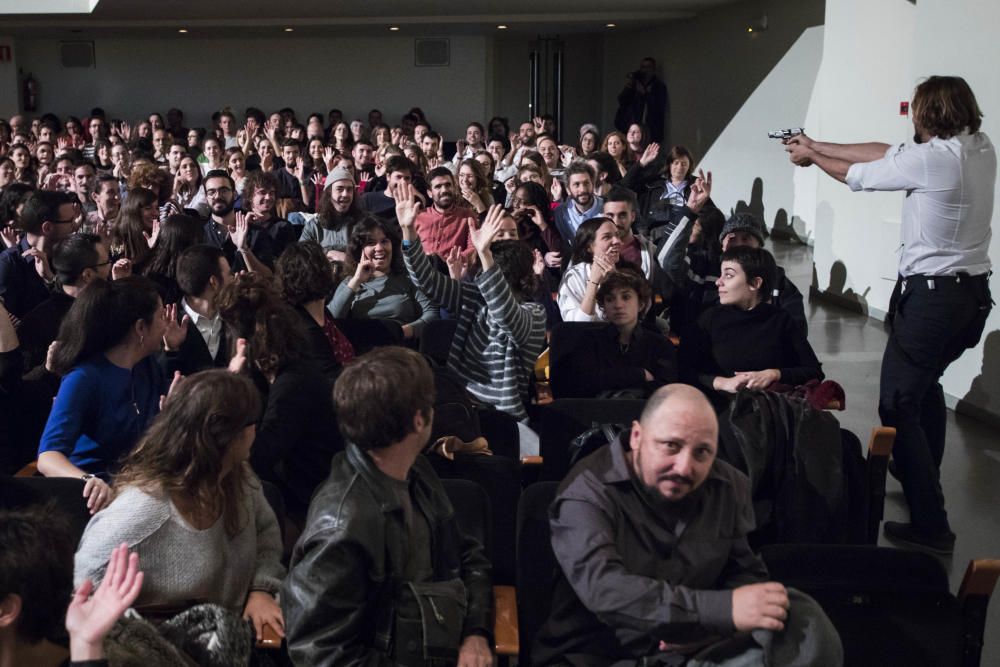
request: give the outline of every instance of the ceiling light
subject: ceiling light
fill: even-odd
[[[285,29],[284,27],[284,32],[293,32],[295,28],[287,27]]]
[[[617,24],[613,23],[607,23],[606,26],[608,28],[615,28]]]
[[[398,31],[401,29],[397,26],[390,26],[389,29],[391,31]]]
[[[497,29],[502,30],[508,29],[507,28],[507,26],[502,24],[497,26]]]
[[[178,33],[184,34],[188,33],[188,30],[183,28],[178,30]]]

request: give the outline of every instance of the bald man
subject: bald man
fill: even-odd
[[[841,665],[844,656],[837,632],[814,600],[770,580],[763,562],[751,551],[746,538],[754,523],[748,478],[725,462],[716,460],[718,426],[714,411],[703,395],[691,386],[673,384],[656,391],[629,432],[576,465],[561,486],[550,511],[553,549],[559,565],[551,612],[532,649],[534,665],[728,665]]]

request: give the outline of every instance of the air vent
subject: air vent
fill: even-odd
[[[63,68],[95,68],[94,47],[93,41],[75,41],[73,42],[60,42],[60,62]]]
[[[450,44],[448,39],[415,39],[415,65],[419,67],[445,67],[450,65]]]

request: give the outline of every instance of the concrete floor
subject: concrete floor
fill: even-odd
[[[957,538],[953,556],[940,559],[950,575],[953,592],[957,592],[969,560],[979,558],[1000,558],[1000,444],[996,429],[982,422],[949,410],[947,447],[941,473],[949,520]],[[871,428],[879,423],[877,411],[879,372],[887,335],[881,322],[815,299],[806,304],[810,341],[822,364],[827,378],[837,381],[845,388],[848,409],[837,415],[843,427],[850,429],[866,443]],[[803,293],[808,295],[813,271],[811,248],[783,241],[768,244],[778,262]],[[985,666],[1000,665],[1000,589],[999,585],[990,606],[981,664]],[[888,480],[885,519],[907,521],[909,516],[900,485],[891,475]],[[883,537],[878,544],[892,547]]]

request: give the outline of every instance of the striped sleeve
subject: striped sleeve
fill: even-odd
[[[463,292],[461,284],[457,281],[445,276],[435,269],[423,251],[419,238],[403,248],[404,260],[411,279],[417,288],[450,312],[457,312],[461,309]]]

